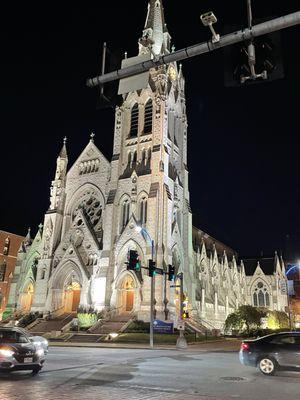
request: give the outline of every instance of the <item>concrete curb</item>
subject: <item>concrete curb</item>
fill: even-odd
[[[73,343],[67,342],[60,342],[50,341],[49,346],[52,347],[66,347],[89,348],[100,348],[123,349],[128,349],[157,350],[179,350],[176,348],[176,344],[172,345],[165,345],[161,344],[154,345],[153,349],[149,347],[150,346],[145,344],[131,343],[93,343],[71,342]],[[212,350],[211,348],[207,349],[206,345],[212,344],[227,343],[222,340],[211,341],[198,343],[193,342],[188,344],[188,349],[208,350]],[[225,345],[224,350],[228,350]]]

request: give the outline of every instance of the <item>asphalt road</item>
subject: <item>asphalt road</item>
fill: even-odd
[[[12,400],[16,399],[29,400],[65,400],[83,398],[84,400],[95,399],[107,400],[114,399],[184,399],[189,400],[220,399],[269,399],[274,400],[288,398],[298,398],[300,390],[300,373],[290,372],[279,372],[275,377],[265,377],[255,369],[240,365],[236,351],[190,349],[186,351],[166,350],[82,348],[51,347],[45,366],[39,376],[33,377],[28,372],[21,372],[5,375],[0,375],[0,400]]]

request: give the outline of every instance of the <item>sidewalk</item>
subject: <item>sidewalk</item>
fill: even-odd
[[[159,350],[177,350],[176,345],[160,344],[155,344],[153,349],[147,344],[143,343],[105,343],[101,342],[101,343],[64,342],[60,342],[50,341],[49,346],[52,347],[75,347],[98,348],[107,348],[130,349]],[[214,341],[193,343],[188,344],[187,350],[214,351],[238,351],[240,346],[240,341],[236,339],[225,340],[222,339]]]

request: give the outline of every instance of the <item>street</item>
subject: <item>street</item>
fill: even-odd
[[[0,399],[44,400],[85,398],[85,400],[94,399],[166,399],[223,399],[281,399],[285,397],[297,398],[299,394],[300,373],[290,372],[280,372],[274,377],[265,377],[255,369],[241,366],[238,360],[237,351],[227,350],[204,350],[192,348],[186,351],[133,349],[52,347],[49,352],[46,364],[39,376],[32,377],[29,372],[17,372],[12,374],[0,375]]]

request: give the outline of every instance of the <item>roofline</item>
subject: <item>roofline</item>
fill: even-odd
[[[26,236],[22,236],[14,233],[3,230],[0,230],[0,234],[2,232],[6,234],[10,235],[24,239],[25,239]]]

